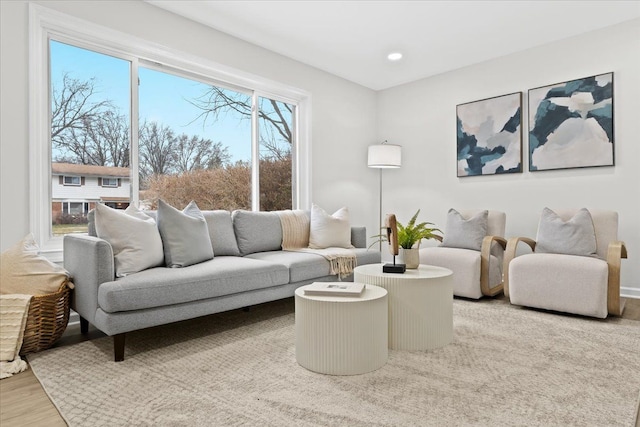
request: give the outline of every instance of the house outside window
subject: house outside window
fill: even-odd
[[[53,236],[60,236],[71,233],[87,233],[88,229],[87,213],[94,208],[96,203],[103,203],[118,209],[126,209],[130,203],[130,169],[122,167],[113,167],[90,165],[82,165],[70,163],[55,162],[51,164],[51,224]],[[80,177],[80,185],[66,185],[65,177]],[[109,184],[116,184],[111,186],[104,186],[105,182]]]

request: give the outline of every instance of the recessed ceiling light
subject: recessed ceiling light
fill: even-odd
[[[392,52],[394,53],[390,53],[387,57],[389,61],[399,61],[403,57],[402,53],[398,52]]]

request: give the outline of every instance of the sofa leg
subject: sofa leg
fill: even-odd
[[[80,316],[80,330],[82,334],[84,334],[88,333],[89,324],[88,320],[87,320]]]
[[[121,333],[113,336],[114,342],[114,356],[115,362],[119,362],[124,360],[125,340],[125,333]]]

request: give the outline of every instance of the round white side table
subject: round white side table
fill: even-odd
[[[441,267],[426,265],[420,265],[418,269],[407,269],[404,274],[382,273],[382,264],[371,264],[355,267],[354,272],[354,281],[371,285],[379,286],[386,289],[389,295],[389,345],[391,349],[406,350],[428,350],[445,346],[453,340],[453,294],[452,271]]]
[[[379,287],[367,285],[359,297],[304,295],[305,285],[295,290],[295,328],[296,360],[302,366],[317,373],[336,375],[353,375],[366,373],[381,368],[388,360],[388,312],[387,291]]]

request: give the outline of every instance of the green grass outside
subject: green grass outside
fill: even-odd
[[[52,232],[54,236],[58,236],[67,234],[82,233],[88,233],[88,224],[59,224],[52,226]]]

